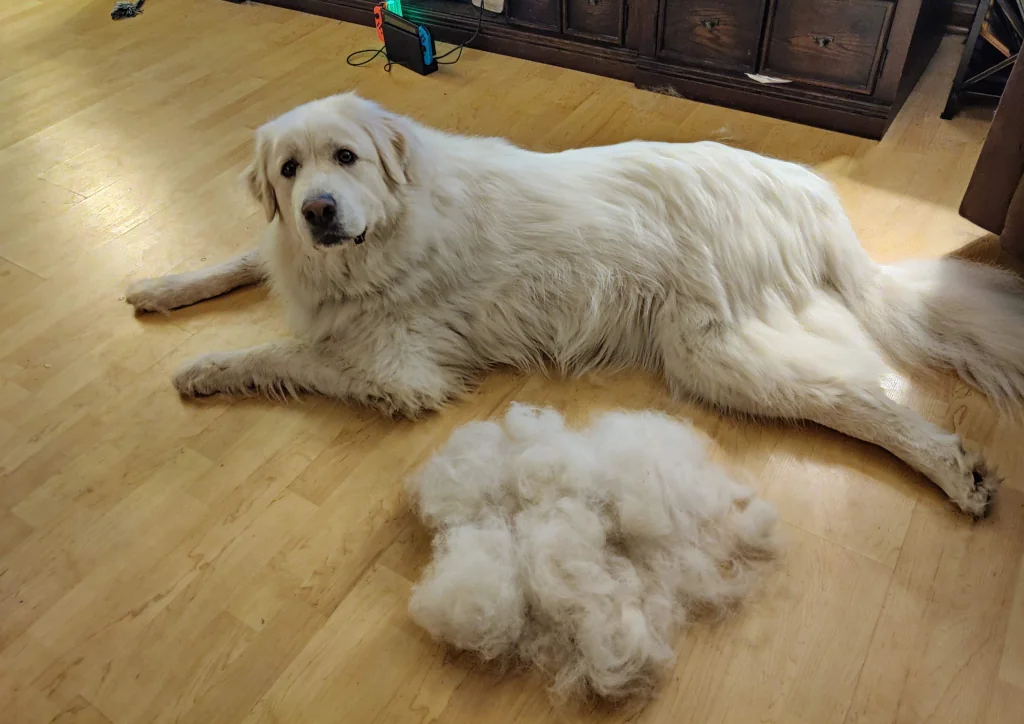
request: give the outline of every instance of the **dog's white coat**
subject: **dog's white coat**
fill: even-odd
[[[477,422],[461,427],[408,483],[419,515],[434,532],[434,558],[409,600],[411,617],[438,639],[491,660],[522,660],[554,675],[554,691],[561,695],[594,693],[611,699],[648,691],[673,660],[673,634],[695,609],[720,609],[740,600],[757,581],[758,563],[774,554],[775,510],[708,460],[705,440],[689,426],[653,412],[602,414],[586,430],[568,430],[558,412],[513,405],[502,422]]]
[[[636,142],[550,154],[533,153],[497,139],[459,137],[427,128],[347,93],[302,105],[259,129],[255,161],[245,176],[270,221],[265,247],[207,271],[139,282],[126,297],[139,310],[166,310],[268,278],[287,309],[297,339],[236,352],[211,354],[188,364],[174,379],[183,396],[260,393],[278,396],[308,391],[376,406],[389,413],[412,415],[443,406],[490,366],[507,364],[527,370],[547,365],[569,375],[597,368],[640,366],[662,376],[673,390],[740,413],[814,421],[888,449],[937,483],[958,506],[975,516],[986,512],[995,484],[978,460],[962,450],[960,440],[885,397],[878,381],[891,370],[886,359],[951,368],[1002,404],[1024,400],[1024,299],[1018,279],[1007,273],[955,260],[918,261],[883,268],[866,256],[831,186],[807,168],[713,143],[673,144]],[[300,211],[305,199],[326,192],[337,198],[343,237],[367,232],[366,243],[317,247]],[[339,147],[353,151],[360,160],[344,167],[332,158]],[[293,180],[280,175],[289,158],[300,164]]]

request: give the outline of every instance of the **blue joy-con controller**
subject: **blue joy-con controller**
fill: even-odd
[[[433,46],[432,39],[428,30],[424,26],[419,26],[418,31],[421,47],[423,51],[423,59],[425,65],[430,65],[433,61]]]

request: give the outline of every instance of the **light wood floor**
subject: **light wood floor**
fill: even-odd
[[[0,7],[0,627],[0,720],[17,724],[84,722],[488,723],[545,721],[740,722],[1024,722],[1024,435],[952,378],[903,380],[891,392],[984,449],[1009,478],[992,519],[975,525],[958,515],[922,479],[877,449],[813,427],[796,429],[741,422],[667,399],[660,386],[636,375],[568,382],[494,375],[470,401],[421,423],[393,423],[322,400],[284,406],[262,402],[182,404],[169,385],[169,370],[194,353],[264,341],[285,331],[275,306],[262,290],[247,291],[163,318],[135,319],[120,297],[127,279],[198,267],[252,244],[262,216],[236,184],[255,126],[292,105],[352,87],[431,124],[477,134],[498,134],[542,150],[643,138],[680,141],[713,138],[813,165],[836,181],[864,241],[880,261],[987,246],[955,210],[987,129],[983,113],[943,122],[937,117],[961,46],[950,39],[884,142],[877,143],[638,91],[627,84],[473,51],[427,80],[400,69],[346,68],[346,53],[377,44],[374,32],[284,10],[209,0],[152,0],[139,19],[110,22],[111,0],[5,0]],[[407,619],[406,598],[429,553],[428,540],[402,501],[400,479],[465,420],[488,416],[513,399],[556,405],[577,419],[596,409],[653,407],[691,418],[714,438],[722,461],[747,475],[781,511],[787,548],[779,569],[738,616],[697,625],[679,640],[676,672],[645,711],[552,707],[539,676],[496,677],[448,657]]]

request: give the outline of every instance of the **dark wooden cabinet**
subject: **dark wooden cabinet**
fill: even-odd
[[[603,42],[618,44],[622,42],[625,19],[625,0],[564,0],[564,12],[563,27],[567,35],[585,38]]]
[[[765,13],[765,0],[659,0],[660,6],[656,54],[658,58],[716,68],[752,71],[756,69]]]
[[[510,22],[527,27],[556,31],[561,29],[561,19],[560,0],[506,0],[506,11]]]
[[[768,75],[800,81],[809,84],[867,93],[873,91],[892,21],[895,0],[787,0],[776,3],[767,23],[762,72]]]
[[[473,47],[632,81],[639,87],[672,92],[690,98],[880,139],[932,56],[949,20],[953,0],[508,0],[501,16],[486,16]],[[463,0],[402,0],[406,18],[427,26],[438,40],[458,43],[470,39],[478,24],[478,10]],[[373,0],[262,0],[270,3],[370,25]]]

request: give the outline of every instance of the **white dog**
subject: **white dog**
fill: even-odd
[[[183,367],[173,382],[183,396],[264,394],[277,397],[306,391],[372,405],[392,414],[414,415],[443,406],[489,366],[550,367],[570,375],[601,367],[641,366],[663,376],[673,390],[743,414],[813,421],[882,446],[933,480],[961,509],[977,517],[986,513],[997,482],[958,439],[886,397],[879,382],[890,370],[885,358],[949,368],[1002,404],[1024,400],[1024,297],[1019,279],[1007,273],[950,259],[878,266],[865,254],[830,184],[803,167],[712,143],[674,144],[636,142],[550,154],[532,153],[501,140],[459,137],[428,129],[349,93],[301,105],[258,130],[255,160],[244,176],[270,222],[265,246],[210,269],[138,282],[126,298],[139,311],[167,311],[267,279],[284,302],[297,339],[204,356]]]

